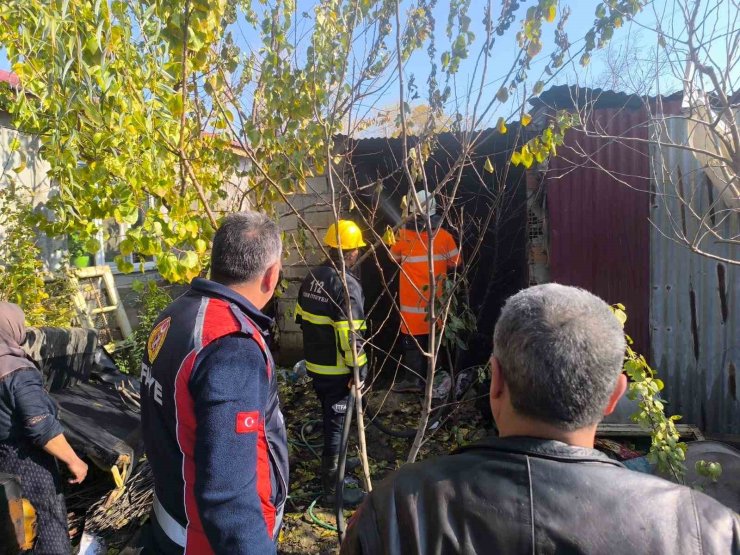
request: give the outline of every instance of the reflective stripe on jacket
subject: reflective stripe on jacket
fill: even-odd
[[[274,553],[287,494],[288,474],[287,438],[278,399],[273,360],[264,336],[270,320],[243,297],[227,287],[208,280],[195,279],[188,292],[177,299],[160,315],[147,343],[141,378],[142,430],[147,456],[153,471],[156,496],[160,505],[159,524],[174,543],[178,543],[172,532],[178,525],[184,528],[184,554],[233,553]],[[168,527],[165,513],[173,520]]]
[[[323,265],[310,271],[300,287],[295,314],[295,321],[300,324],[303,332],[304,352],[307,370],[316,374],[331,375],[340,375],[349,374],[355,365],[361,367],[367,364],[367,358],[362,348],[362,331],[366,329],[364,317],[364,299],[360,283],[350,272],[346,273],[352,321],[349,320],[345,291],[339,274],[330,261],[326,261]],[[355,332],[357,341],[357,360],[353,358],[351,337]]]
[[[391,249],[392,254],[401,262],[401,271],[399,281],[399,297],[401,317],[401,333],[413,335],[425,335],[429,334],[428,309],[430,296],[429,257],[430,235],[421,226],[416,230],[416,221],[399,230],[398,239]],[[436,297],[440,297],[442,293],[442,282],[448,270],[455,268],[462,260],[453,236],[444,229],[439,229],[431,242],[433,272],[436,279]]]

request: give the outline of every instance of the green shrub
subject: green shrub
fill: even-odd
[[[165,288],[160,287],[155,280],[144,282],[138,281],[134,283],[133,287],[138,296],[141,306],[138,316],[138,323],[132,333],[124,342],[121,348],[114,353],[114,359],[121,371],[132,375],[139,376],[147,342],[155,321],[159,315],[171,302],[172,298]]]
[[[4,229],[5,235],[0,243],[0,300],[18,304],[25,312],[27,326],[48,326],[69,327],[76,315],[73,303],[73,288],[68,277],[64,272],[54,276],[45,270],[34,227],[30,222],[32,215],[32,210],[30,206],[22,204],[10,190],[0,196],[0,224]]]

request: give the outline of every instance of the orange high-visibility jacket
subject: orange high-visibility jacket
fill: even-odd
[[[429,334],[428,309],[430,294],[430,285],[428,249],[429,245],[429,234],[425,229],[399,229],[398,241],[392,246],[391,251],[395,258],[401,261],[401,270],[399,290],[401,317],[401,332],[410,335],[425,335]],[[461,258],[458,248],[452,235],[444,229],[439,229],[432,243],[433,272],[436,280],[436,296],[440,298],[442,291],[442,282],[448,270],[455,268],[460,262]]]

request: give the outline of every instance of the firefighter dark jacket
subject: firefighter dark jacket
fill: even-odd
[[[699,555],[727,555],[740,553],[740,520],[737,514],[699,491],[674,484],[657,477],[630,470],[596,450],[571,446],[557,441],[521,437],[504,439],[490,438],[463,448],[455,454],[404,466],[390,477],[376,486],[350,522],[340,555],[526,554]]]
[[[362,348],[362,331],[366,329],[364,314],[364,299],[361,286],[357,278],[350,272],[346,271],[347,290],[349,302],[339,273],[330,261],[325,261],[322,265],[310,271],[300,287],[294,320],[302,326],[307,370],[312,373],[324,375],[348,375],[355,364],[363,368],[367,363],[367,358]],[[352,343],[353,333],[357,343],[357,360],[353,358]]]

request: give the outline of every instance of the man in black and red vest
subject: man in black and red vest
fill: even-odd
[[[270,319],[260,311],[272,296],[280,275],[282,246],[277,225],[263,214],[247,212],[227,216],[214,236],[211,264],[211,280],[196,278],[187,292],[173,302],[159,317],[150,336],[142,368],[142,426],[146,452],[154,474],[155,494],[149,543],[153,552],[201,555],[212,553],[261,554],[275,553],[287,493],[288,475],[287,437],[278,399],[274,362],[266,343]]]

